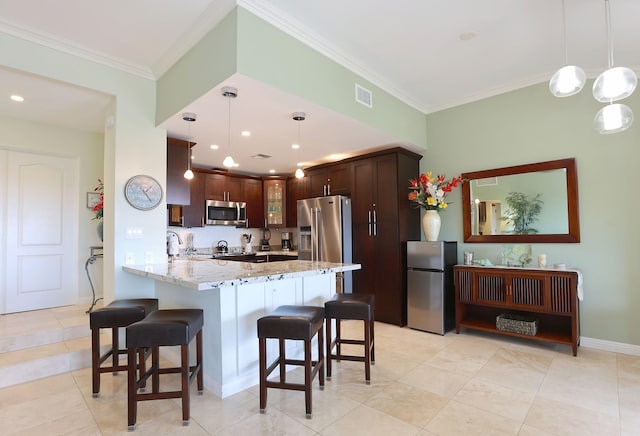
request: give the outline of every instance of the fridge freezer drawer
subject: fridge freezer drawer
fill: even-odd
[[[415,270],[409,269],[407,272],[407,323],[408,327],[416,329],[444,335],[445,333],[445,325],[444,276],[444,272],[434,271]]]

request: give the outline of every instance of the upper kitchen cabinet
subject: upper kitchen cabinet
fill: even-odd
[[[184,178],[184,173],[186,170],[189,157],[189,145],[196,145],[186,141],[174,138],[167,138],[167,170],[166,193],[166,203],[172,205],[190,205],[190,185],[189,180]]]
[[[351,167],[349,163],[338,163],[336,164],[328,164],[325,166],[318,167],[308,170],[306,176],[309,181],[309,189],[308,198],[323,196],[334,195],[349,195],[351,192]]]
[[[420,240],[420,219],[419,210],[413,207],[407,199],[408,180],[417,176],[419,172],[419,160],[421,156],[400,148],[389,151],[375,153],[352,162],[353,180],[352,200],[353,244],[353,262],[361,264],[363,268],[353,272],[354,293],[373,293],[376,299],[375,320],[402,326],[406,324],[406,287],[403,243],[408,240]]]
[[[207,174],[194,170],[194,177],[190,182],[191,191],[190,192],[190,205],[182,208],[183,220],[183,227],[204,227],[205,217],[205,181]]]
[[[286,227],[297,227],[297,201],[301,199],[309,198],[309,178],[307,177],[299,178],[291,177],[287,179],[286,188]]]
[[[205,199],[208,200],[231,201],[244,201],[242,198],[242,180],[241,178],[229,175],[217,173],[211,173],[206,175],[205,186]]]
[[[255,228],[259,228],[263,227],[264,218],[263,201],[263,181],[259,179],[247,178],[242,180],[242,195],[243,201],[247,203],[247,227]]]
[[[286,226],[286,211],[287,207],[286,198],[286,190],[287,182],[283,179],[268,179],[263,181],[264,188],[265,220],[266,227],[274,227],[281,228]]]

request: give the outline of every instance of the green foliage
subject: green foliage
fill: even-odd
[[[531,227],[534,222],[538,220],[538,216],[542,209],[544,203],[541,199],[542,193],[531,197],[519,192],[510,192],[506,199],[509,208],[500,219],[512,223],[514,228],[511,233],[518,234],[534,234],[539,233],[537,229]]]

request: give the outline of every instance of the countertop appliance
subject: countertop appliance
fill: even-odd
[[[291,238],[291,233],[289,232],[282,232],[281,235],[281,247],[283,251],[290,251],[292,247]]]
[[[265,227],[262,231],[263,231],[262,239],[260,241],[260,251],[270,251],[270,244],[269,242],[271,237],[271,233],[269,229]]]
[[[457,242],[437,241],[433,242],[421,241],[407,241],[407,327],[443,335],[455,325],[455,313],[453,267],[457,262]]]
[[[228,244],[226,240],[220,240],[217,245],[216,248],[217,249],[217,253],[224,254],[228,253]]]
[[[351,201],[348,197],[337,195],[298,200],[297,204],[298,244],[298,260],[306,260],[343,263],[352,263],[352,236],[351,213]],[[338,273],[337,286],[337,292],[352,293],[352,275],[351,270],[343,273]]]

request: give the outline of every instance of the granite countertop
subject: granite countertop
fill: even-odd
[[[292,260],[288,261],[256,263],[229,261],[223,258],[217,259],[177,260],[172,263],[164,264],[134,265],[126,265],[122,267],[124,271],[137,275],[197,290],[207,290],[221,287],[263,282],[330,273],[357,270],[361,268],[361,264],[347,264],[324,262]]]

